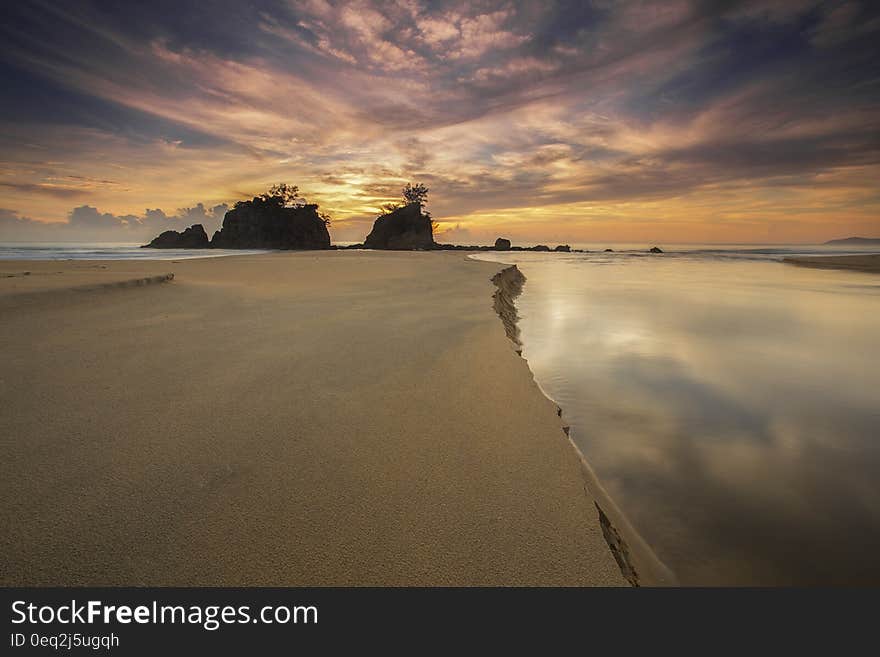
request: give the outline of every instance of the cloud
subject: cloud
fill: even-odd
[[[202,224],[210,236],[218,229],[229,206],[221,203],[207,209],[201,202],[192,207],[179,209],[175,215],[168,215],[160,209],[146,209],[142,215],[117,215],[107,212],[102,213],[97,208],[87,205],[77,207],[70,211],[66,222],[44,222],[20,215],[16,210],[0,209],[0,242],[61,241],[132,242],[142,243],[150,240],[161,232],[168,230],[182,230],[196,223]]]
[[[470,229],[463,227],[460,222],[453,225],[443,224],[439,224],[436,236],[436,240],[441,243],[458,244],[466,244],[464,245],[476,244],[479,240]]]
[[[514,13],[511,9],[503,9],[489,13],[462,18],[457,24],[459,34],[443,53],[447,57],[455,59],[472,59],[480,57],[491,50],[500,51],[505,51],[513,49],[529,41],[530,35],[517,33],[503,26],[513,17]],[[442,40],[441,45],[446,46]]]
[[[334,215],[339,231],[352,232],[410,178],[429,182],[434,216],[453,218],[471,231],[520,210],[537,236],[558,233],[562,221],[578,232],[591,229],[563,212],[546,217],[535,207],[618,203],[618,218],[635,211],[631,203],[679,203],[678,199],[737,191],[745,213],[750,201],[786,187],[776,212],[824,217],[848,194],[851,215],[880,232],[880,214],[869,176],[879,165],[880,97],[875,64],[880,54],[880,10],[870,2],[820,3],[807,0],[722,2],[585,2],[562,0],[536,3],[391,0],[354,2],[258,0],[252,3],[176,3],[173,15],[153,5],[12,6],[0,32],[0,51],[9,81],[0,110],[0,203],[34,217],[61,221],[74,203],[103,208],[113,217],[70,222],[84,230],[132,231],[150,220],[141,207],[177,207],[196,197],[216,201],[250,195],[278,179],[297,183]]]
[[[0,207],[0,241],[17,242],[29,242],[52,241],[53,236],[57,234],[57,228],[55,224],[38,221],[22,216],[16,211]]]
[[[97,209],[90,206],[85,205],[73,209],[70,213],[68,223],[72,228],[97,229],[126,229],[130,227],[138,226],[140,222],[137,217],[130,215],[120,217],[109,213],[99,213]]]
[[[63,186],[40,183],[28,183],[0,182],[0,186],[18,192],[35,193],[62,198],[68,198],[85,196],[86,192],[80,189]]]

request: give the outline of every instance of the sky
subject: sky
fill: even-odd
[[[880,236],[880,3],[788,1],[496,2],[226,0],[68,1],[25,0],[3,4],[0,39],[0,241],[144,241],[163,231],[202,222],[210,234],[230,205],[284,181],[295,185],[332,217],[331,234],[335,241],[362,241],[383,204],[396,199],[406,181],[422,182],[430,188],[429,207],[443,242],[486,243],[505,235],[516,243],[677,242],[816,242],[853,235]]]

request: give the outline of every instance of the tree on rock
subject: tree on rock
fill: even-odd
[[[279,183],[271,186],[268,191],[259,197],[268,203],[272,203],[284,207],[293,208],[302,207],[307,204],[305,198],[300,195],[298,186],[285,183]]]
[[[436,247],[433,237],[434,225],[429,215],[422,211],[419,201],[414,201],[405,205],[397,206],[389,212],[382,214],[375,220],[372,231],[367,236],[364,243],[365,248],[399,250],[432,249]]]
[[[429,189],[424,184],[418,183],[414,184],[409,183],[403,188],[402,193],[406,204],[418,203],[421,208],[426,202]]]
[[[212,248],[239,249],[328,249],[331,245],[328,228],[330,216],[318,211],[318,204],[309,203],[301,196],[297,186],[281,183],[273,186],[266,192],[250,199],[237,202],[232,210],[226,213],[221,229],[215,233],[210,243]]]

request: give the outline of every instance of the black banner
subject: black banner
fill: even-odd
[[[124,655],[215,651],[249,653],[273,648],[306,649],[394,648],[419,653],[440,647],[451,650],[479,645],[510,649],[532,646],[541,652],[574,644],[585,652],[612,644],[617,649],[670,647],[675,648],[765,650],[772,644],[787,650],[797,646],[838,651],[846,645],[858,646],[873,629],[877,595],[874,591],[663,589],[471,589],[149,588],[2,589],[6,635],[2,655],[73,652]]]

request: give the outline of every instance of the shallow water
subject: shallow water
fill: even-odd
[[[265,250],[194,249],[142,249],[139,244],[125,243],[0,243],[0,260],[92,260],[123,259],[175,260],[265,253]]]
[[[730,250],[692,248],[655,256],[641,254],[483,254],[474,257],[518,264],[528,279],[518,305],[525,357],[544,391],[561,405],[575,440],[618,505],[683,584],[879,584],[880,574],[880,275],[800,268],[778,262],[787,252],[832,251],[825,249],[754,248]]]

